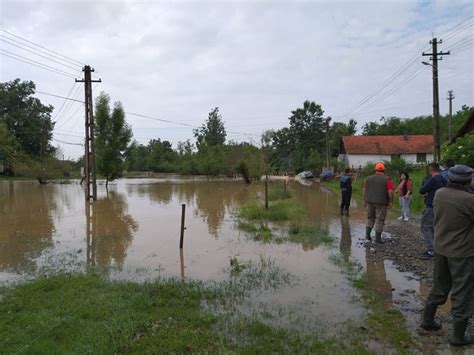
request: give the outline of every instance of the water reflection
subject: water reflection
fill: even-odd
[[[57,190],[55,186],[43,186],[30,182],[10,182],[0,182],[0,271],[33,271],[36,267],[36,259],[44,250],[53,246],[54,221],[52,216],[58,207],[55,200]]]
[[[87,263],[94,266],[107,267],[114,264],[121,268],[124,264],[128,248],[132,243],[134,234],[138,229],[138,225],[132,217],[127,212],[127,204],[124,196],[114,191],[110,191],[105,198],[98,200],[93,203],[86,203],[85,214],[86,212],[86,232],[87,254]]]
[[[340,251],[345,261],[349,261],[349,260],[351,253],[352,242],[351,231],[349,220],[348,218],[342,217],[341,218],[341,230],[340,247]]]
[[[392,286],[390,282],[387,278],[384,261],[383,259],[379,259],[375,257],[371,253],[370,248],[366,248],[366,271],[367,283],[369,287],[382,297],[385,306],[390,307],[392,303]]]

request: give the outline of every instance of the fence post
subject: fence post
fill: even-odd
[[[268,175],[266,176],[265,185],[265,209],[268,209]]]
[[[181,223],[180,241],[180,243],[179,248],[182,249],[183,247],[184,239],[185,221],[185,214],[186,204],[182,204],[182,208]]]

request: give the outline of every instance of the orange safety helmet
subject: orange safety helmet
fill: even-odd
[[[381,171],[385,170],[385,167],[383,163],[377,163],[375,166],[375,170],[377,171]]]

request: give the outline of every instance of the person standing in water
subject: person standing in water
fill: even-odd
[[[401,220],[408,221],[410,216],[410,212],[409,208],[412,197],[413,191],[413,183],[409,176],[409,175],[406,171],[401,173],[400,181],[397,188],[395,192],[399,194],[399,200],[401,212],[401,216],[397,219]]]
[[[344,173],[340,178],[341,200],[340,211],[341,215],[344,215],[349,216],[349,210],[352,194],[352,177],[350,174],[350,169],[346,168]]]

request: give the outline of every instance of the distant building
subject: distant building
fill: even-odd
[[[395,136],[345,136],[341,138],[339,160],[347,166],[355,169],[366,165],[369,163],[375,163],[383,161],[391,161],[394,157],[402,158],[406,161],[413,164],[420,164],[433,161],[433,156],[434,144],[432,135],[418,135],[410,136],[399,135]]]

